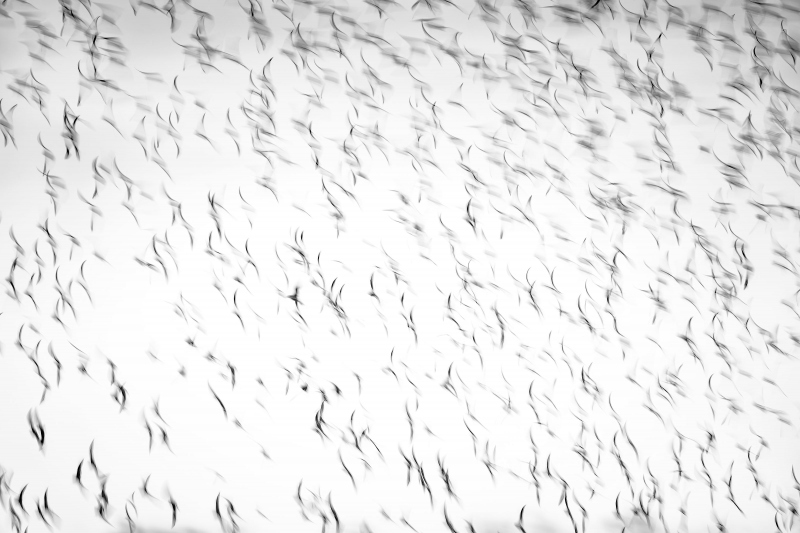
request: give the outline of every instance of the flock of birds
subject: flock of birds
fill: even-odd
[[[0,6],[0,216],[2,284],[0,317],[0,531],[278,531],[455,533],[636,531],[691,532],[800,531],[800,386],[800,115],[800,8],[791,0],[554,0],[235,0],[59,0],[3,0]]]

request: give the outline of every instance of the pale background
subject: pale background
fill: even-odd
[[[513,531],[523,505],[527,531],[572,531],[557,483],[545,477],[545,459],[570,486],[570,509],[587,508],[586,531],[619,531],[624,524],[613,516],[616,496],[630,531],[712,531],[718,518],[731,531],[774,531],[777,504],[782,530],[790,530],[791,502],[799,499],[790,468],[800,466],[797,304],[800,200],[795,141],[778,127],[795,132],[798,80],[782,34],[800,39],[799,16],[783,7],[771,15],[748,13],[740,2],[717,3],[729,16],[682,1],[683,19],[707,27],[711,68],[664,2],[628,1],[595,7],[596,24],[567,25],[553,5],[528,3],[538,18],[526,21],[514,2],[438,4],[436,11],[409,3],[360,3],[261,2],[268,34],[258,43],[246,2],[174,3],[175,29],[165,14],[135,1],[70,5],[99,38],[98,75],[115,86],[84,80],[92,71],[84,29],[63,18],[58,3],[39,1],[3,3],[0,21],[0,106],[10,139],[0,151],[0,269],[6,277],[16,256],[16,300],[7,279],[0,301],[0,460],[4,474],[0,531],[10,531],[12,502],[26,485],[23,530],[46,531],[34,508],[47,488],[57,531],[124,531],[126,504],[140,531],[170,530],[169,493],[180,506],[176,531],[220,531],[213,509],[218,493],[235,504],[242,531],[320,531],[329,494],[345,531],[446,531],[444,509],[457,531]],[[664,522],[654,501],[650,526],[632,516],[632,498],[611,451],[619,427],[625,427],[639,454],[618,434],[616,445],[631,471],[636,496],[659,482]],[[65,159],[64,103],[78,118],[80,158]],[[95,514],[100,480],[88,466],[91,441],[99,470],[107,475],[108,525]],[[661,83],[667,139],[653,127],[660,107],[647,92],[647,72]],[[698,448],[709,430],[717,437],[704,462],[716,486],[713,511]],[[432,500],[412,475],[408,487],[403,457],[413,453],[424,469]],[[202,28],[217,55],[198,64],[198,10],[208,13]],[[730,186],[716,157],[745,169],[746,187]],[[123,412],[113,399],[110,360],[129,395]],[[627,91],[609,50],[613,46],[640,90]],[[672,454],[684,434],[683,468],[694,481],[678,481]],[[27,424],[33,408],[47,431],[41,451]],[[328,440],[312,431],[324,391]],[[593,94],[583,95],[574,65],[591,69]],[[156,437],[150,450],[145,424],[167,430],[171,451]],[[340,293],[349,333],[324,295]],[[458,499],[449,497],[437,469],[442,456]],[[681,339],[689,319],[702,367]],[[700,250],[687,220],[705,234],[714,262]],[[754,61],[760,57],[774,72],[761,89]],[[736,298],[716,296],[713,276],[735,288]],[[529,468],[537,456],[542,498],[538,503]],[[615,249],[619,248],[615,293],[606,304]],[[521,60],[491,32],[530,51]],[[583,467],[574,445],[583,445],[597,473]],[[57,284],[69,291],[73,312],[58,303]],[[600,389],[594,397],[581,383],[582,368]],[[657,164],[666,144],[678,170]],[[672,197],[651,184],[683,191],[674,213]],[[748,449],[758,467],[761,489],[748,471]],[[304,326],[289,297],[298,285]],[[725,497],[730,473],[740,513]],[[347,60],[322,45],[337,47],[331,13]],[[222,233],[215,228],[208,197],[214,195]],[[753,123],[751,150],[744,147],[748,113]],[[85,490],[71,481],[82,460]],[[762,31],[760,46],[745,30],[753,23]],[[494,480],[481,460],[489,456],[496,465]],[[51,387],[40,406],[44,386],[33,359]],[[442,387],[452,367],[454,395]],[[50,349],[63,366],[58,384]],[[351,431],[370,435],[355,448]],[[147,476],[153,500],[138,491]],[[227,405],[227,420],[208,387]],[[463,74],[446,49],[462,56]],[[722,43],[727,32],[743,49]],[[182,222],[166,195],[181,204]],[[737,77],[752,93],[733,90]],[[710,335],[728,347],[722,357]],[[302,246],[308,267],[291,248]],[[407,324],[412,309],[417,339]],[[591,4],[569,4],[587,14]],[[664,301],[660,311],[648,288]],[[736,256],[745,242],[747,262]]]

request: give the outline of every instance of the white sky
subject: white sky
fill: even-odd
[[[364,2],[262,4],[270,35],[257,44],[243,3],[175,3],[175,30],[165,14],[139,3],[71,3],[72,9],[101,36],[96,75],[115,86],[86,81],[92,70],[83,30],[49,2],[4,4],[0,24],[0,107],[14,141],[0,149],[0,269],[6,277],[16,256],[17,267],[0,300],[0,496],[0,531],[12,526],[12,508],[31,533],[48,530],[34,508],[47,489],[57,531],[127,531],[126,506],[141,531],[167,531],[171,525],[169,493],[180,505],[176,531],[219,531],[213,507],[218,493],[236,505],[241,531],[320,531],[329,494],[345,531],[447,531],[444,510],[457,531],[512,531],[523,506],[526,531],[572,531],[558,484],[545,475],[545,461],[569,484],[569,509],[586,508],[585,531],[619,531],[624,524],[613,516],[616,496],[629,531],[710,531],[719,519],[731,531],[754,531],[790,527],[791,506],[800,495],[790,472],[798,457],[798,322],[798,177],[793,136],[798,79],[781,30],[800,40],[799,18],[787,9],[748,14],[740,3],[718,4],[729,16],[683,2],[683,19],[708,29],[708,62],[663,1],[647,3],[648,18],[637,25],[645,3],[628,1],[593,10],[595,21],[569,27],[554,6],[538,3],[535,22],[522,17],[519,4],[442,3],[436,12],[405,2],[383,4],[384,16]],[[203,10],[205,37],[219,52],[208,67],[189,55]],[[65,156],[64,104],[75,114],[80,159]],[[88,465],[91,442],[109,500],[106,524],[95,514],[100,481]],[[650,470],[663,503],[651,502],[651,524],[632,516],[632,506],[653,496]],[[413,473],[408,487],[404,457],[414,454],[431,486],[430,499]],[[34,411],[47,431],[42,451],[27,424]],[[128,397],[123,412],[115,401],[109,360]],[[718,159],[743,169],[742,187],[730,184]],[[327,440],[312,431],[324,391]],[[629,92],[613,59],[612,47],[641,92]],[[664,90],[663,110],[646,90],[648,72]],[[673,455],[685,435],[681,462],[691,480],[678,481]],[[436,465],[442,457],[458,498],[449,497]],[[632,474],[630,491],[613,455],[615,445]],[[528,468],[538,457],[540,503]],[[348,320],[340,319],[325,293],[337,295]],[[592,475],[573,448],[581,444],[597,473]],[[586,95],[575,78],[581,68],[591,72]],[[742,514],[726,499],[730,474]],[[716,445],[700,458],[707,431],[715,433]],[[35,360],[50,387],[43,403]],[[772,69],[760,88],[756,59]],[[599,387],[595,395],[582,386],[582,370]],[[331,11],[345,57],[322,46],[336,47]],[[82,460],[85,490],[71,481]],[[714,280],[736,290],[726,303]],[[694,359],[681,335],[690,336],[703,366]],[[758,488],[748,468],[748,449],[762,485]],[[664,155],[668,149],[677,169],[657,164]],[[706,239],[704,255],[688,222]],[[159,425],[169,434],[169,450],[158,438]],[[138,491],[147,476],[153,500]],[[158,433],[150,450],[145,424]],[[713,506],[703,467],[715,485]],[[24,486],[25,515],[15,501]],[[676,207],[666,188],[682,191]],[[745,29],[760,27],[760,45]],[[62,364],[60,384],[50,349]],[[313,51],[301,61],[302,38]],[[59,283],[73,310],[59,302]],[[208,197],[217,205],[218,234]],[[454,394],[443,388],[450,369]],[[298,286],[301,306],[289,299]],[[494,479],[482,461],[496,464]]]

